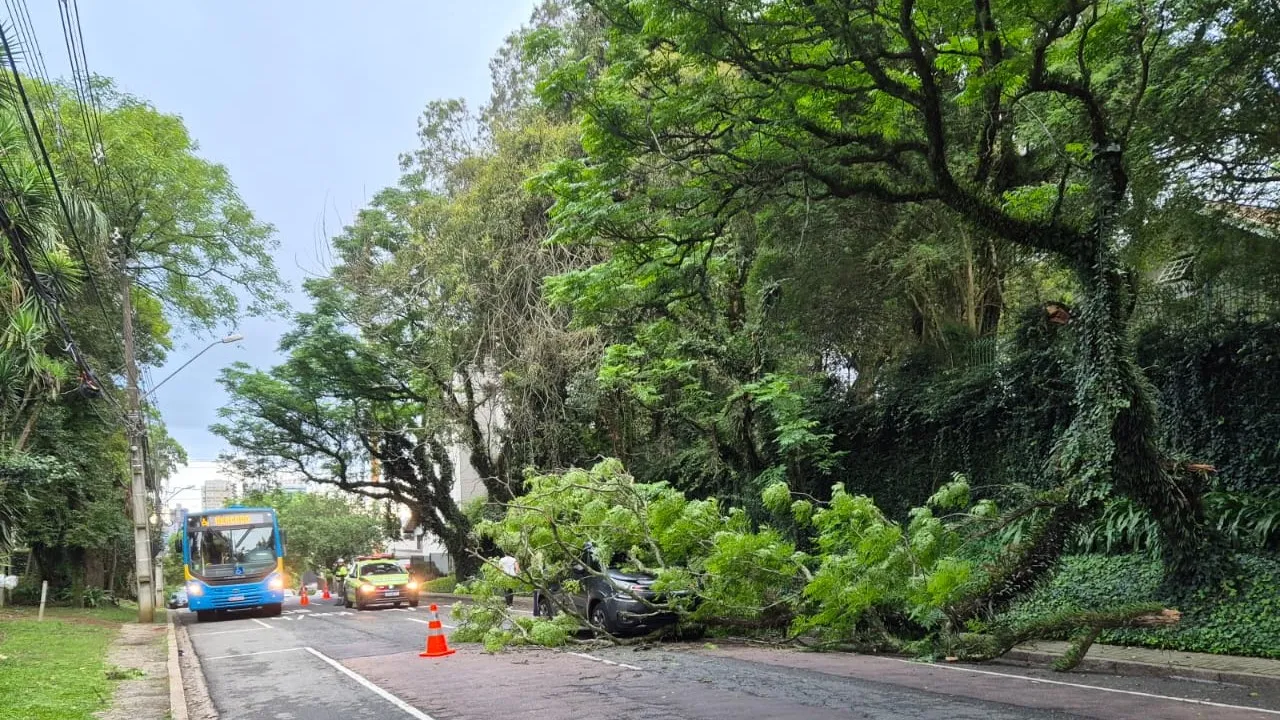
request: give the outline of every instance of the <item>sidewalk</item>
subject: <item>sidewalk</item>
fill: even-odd
[[[449,593],[421,592],[419,601],[421,605],[436,603],[440,605],[451,604],[455,602],[470,602],[475,599],[470,595],[465,595]],[[528,594],[516,594],[513,605],[515,609],[532,612],[533,608],[532,596]]]
[[[1171,676],[1241,685],[1280,691],[1280,660],[1094,644],[1089,650],[1078,669],[1130,676]],[[1004,656],[1001,660],[1038,665],[1050,663],[1065,653],[1070,644],[1060,641],[1039,641],[1018,646]]]
[[[116,689],[109,709],[95,714],[99,720],[167,720],[170,716],[170,690],[168,664],[169,655],[168,640],[169,626],[165,623],[147,624],[128,623],[121,626],[120,632],[108,650],[107,661],[121,679]]]

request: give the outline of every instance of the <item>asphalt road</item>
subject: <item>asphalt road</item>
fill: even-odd
[[[727,720],[837,718],[951,720],[1028,720],[1034,718],[1277,720],[1280,710],[1254,710],[1240,705],[1264,705],[1280,699],[1250,696],[1249,690],[1184,681],[1046,674],[997,666],[937,666],[871,656],[805,653],[770,648],[721,645],[666,645],[646,651],[623,648],[511,651],[489,656],[477,645],[452,645],[458,652],[447,658],[421,659],[429,615],[426,607],[357,611],[316,600],[304,609],[291,597],[282,616],[275,618],[240,616],[199,624],[191,613],[179,614],[201,663],[214,705],[225,720],[315,720],[369,718],[436,720],[508,718],[613,718],[630,720],[721,719]]]

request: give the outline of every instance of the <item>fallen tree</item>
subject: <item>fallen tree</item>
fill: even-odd
[[[492,561],[467,588],[478,601],[460,609],[459,640],[483,641],[491,651],[509,644],[559,645],[571,641],[575,627],[589,627],[608,640],[621,643],[551,591],[556,588],[577,589],[566,578],[589,547],[617,569],[651,575],[656,598],[646,602],[654,612],[677,615],[676,633],[689,624],[728,633],[771,633],[776,640],[820,648],[854,647],[976,660],[992,660],[1025,641],[1067,634],[1075,640],[1059,670],[1074,668],[1103,629],[1177,622],[1178,612],[1147,603],[1114,608],[1067,610],[1012,626],[1001,619],[1012,571],[1027,561],[1027,547],[1042,547],[1037,537],[1054,513],[1020,511],[1003,514],[992,500],[972,501],[968,481],[958,476],[912,512],[906,525],[889,520],[870,498],[849,493],[838,483],[828,503],[795,496],[781,482],[764,489],[761,500],[779,521],[807,534],[814,552],[802,552],[781,532],[769,526],[753,527],[742,509],[722,507],[718,500],[691,500],[664,483],[636,483],[617,460],[607,460],[590,469],[528,477],[528,493],[503,505],[502,517],[480,523],[476,530],[521,563],[519,576],[505,576]],[[556,620],[515,618],[505,610],[504,593],[532,587],[556,599]],[[1020,521],[1031,524],[1022,543],[1004,543],[996,531]],[[1052,495],[1035,500],[1052,510]]]

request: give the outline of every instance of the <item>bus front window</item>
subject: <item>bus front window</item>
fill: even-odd
[[[206,578],[228,578],[265,575],[276,566],[276,558],[273,527],[266,526],[234,529],[202,529],[191,534],[191,573]]]

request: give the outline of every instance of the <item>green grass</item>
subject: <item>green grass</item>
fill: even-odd
[[[28,608],[5,608],[0,611],[0,699],[0,720],[91,720],[92,713],[108,707],[115,683],[109,679],[105,659],[107,650],[121,623],[133,620],[136,612],[127,608],[109,607],[100,609],[47,608],[44,622],[37,622],[35,609]]]

